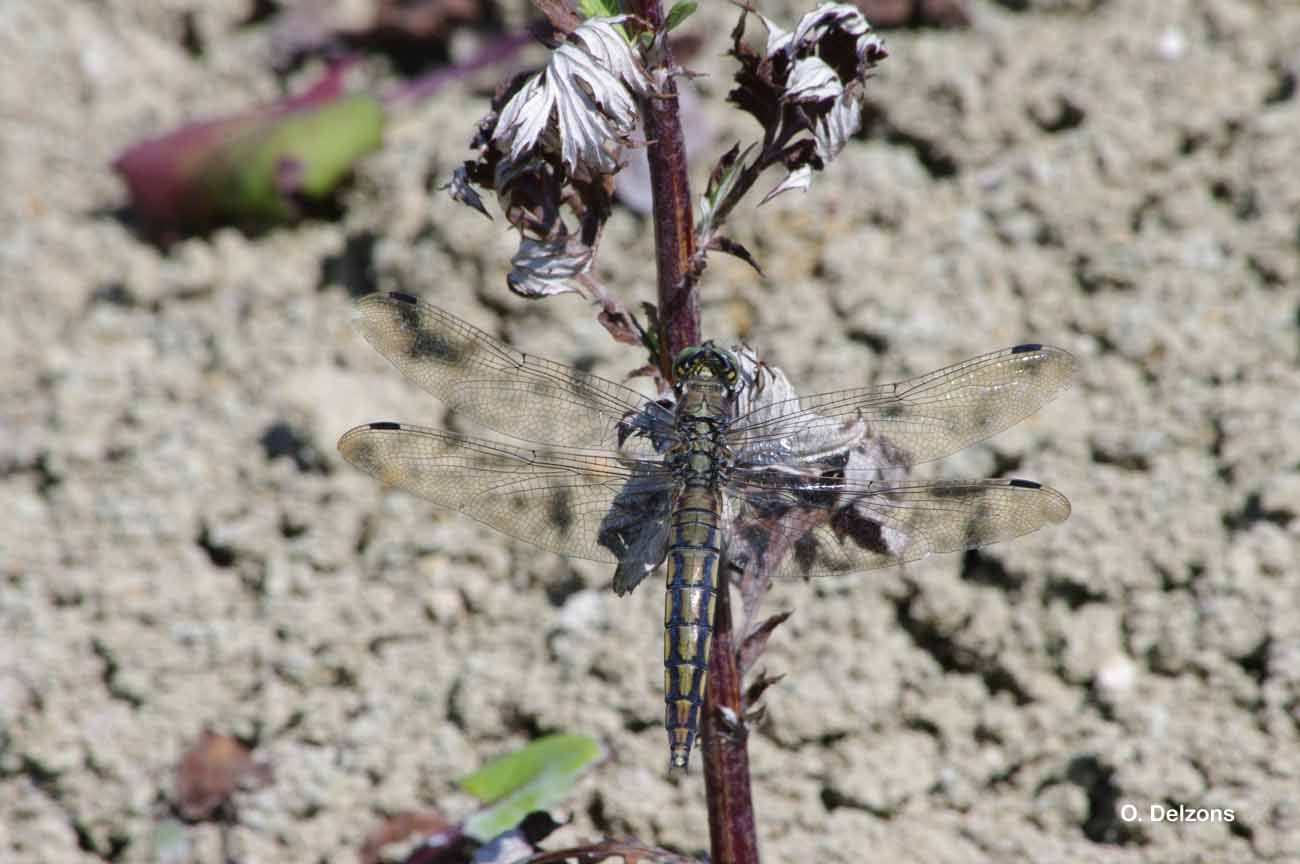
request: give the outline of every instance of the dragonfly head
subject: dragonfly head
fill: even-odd
[[[738,361],[734,354],[718,347],[713,342],[706,342],[701,345],[687,347],[680,352],[675,361],[673,370],[675,381],[682,382],[693,379],[712,379],[721,383],[729,390],[735,389],[740,375],[740,369]]]

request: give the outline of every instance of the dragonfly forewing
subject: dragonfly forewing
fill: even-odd
[[[1077,364],[1072,354],[1057,348],[1029,343],[990,353],[913,379],[885,385],[805,396],[774,404],[736,420],[727,439],[740,461],[755,465],[794,464],[816,458],[828,440],[843,440],[848,436],[877,441],[889,449],[893,465],[910,466],[942,458],[1009,427],[1033,413],[1071,383]]]
[[[623,539],[632,529],[611,536],[611,527],[642,524],[647,514],[637,506],[650,499],[667,497],[673,477],[658,464],[644,464],[612,452],[605,455],[552,448],[529,448],[474,439],[451,432],[383,421],[354,428],[341,437],[338,450],[349,462],[388,485],[409,491],[442,507],[459,511],[504,533],[553,552],[606,563],[617,563],[632,539]]]
[[[632,389],[572,367],[520,352],[456,317],[408,295],[394,292],[368,295],[357,302],[355,324],[364,337],[408,378],[459,414],[484,427],[515,439],[565,447],[606,449],[617,445],[619,426],[629,414],[640,414],[659,436],[672,436],[673,415]],[[647,438],[637,437],[628,441],[625,450],[653,454]]]

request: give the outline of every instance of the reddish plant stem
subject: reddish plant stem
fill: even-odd
[[[660,85],[658,94],[645,99],[644,119],[653,199],[653,214],[657,262],[660,350],[659,365],[665,375],[671,376],[672,361],[682,349],[700,342],[699,309],[695,277],[691,270],[695,247],[686,155],[678,108],[676,82],[668,76]],[[663,11],[659,0],[637,0],[638,15],[656,31],[663,26]],[[665,41],[663,51],[663,68],[673,69],[671,50]]]
[[[729,576],[725,567],[720,567],[709,681],[706,693],[702,744],[711,847],[711,860],[720,864],[757,864],[759,859],[751,790],[747,745],[743,724],[740,675],[731,618]],[[735,724],[726,722],[725,717],[735,718]]]
[[[695,243],[687,165],[674,79],[666,77],[658,94],[647,99],[644,113],[652,191],[657,262],[660,348],[660,369],[671,377],[672,361],[682,348],[700,343],[699,305],[697,293],[698,274],[693,269]],[[702,744],[712,861],[716,864],[757,864],[758,857],[739,670],[730,610],[729,579],[721,562],[713,627],[714,632],[704,710]],[[663,26],[661,0],[635,0],[636,13],[657,32]],[[672,71],[674,64],[670,49],[665,42],[661,67]]]

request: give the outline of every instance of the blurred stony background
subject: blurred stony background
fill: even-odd
[[[806,391],[894,380],[1021,340],[1057,343],[1081,359],[1078,385],[1021,426],[937,466],[938,476],[1026,476],[1068,493],[1075,509],[1067,524],[1004,546],[852,578],[776,588],[767,608],[798,610],[772,641],[767,670],[786,673],[752,742],[761,843],[768,861],[1300,862],[1300,95],[1300,7],[1289,0],[974,0],[969,28],[889,30],[890,56],[873,82],[871,129],[811,189],[738,214],[734,234],[763,262],[768,278],[716,257],[703,287],[705,331],[721,342],[744,338]],[[661,719],[661,595],[655,583],[616,599],[605,568],[546,555],[376,484],[341,462],[333,443],[351,424],[384,418],[438,425],[441,407],[411,387],[347,326],[352,296],[372,290],[406,290],[446,307],[525,349],[621,378],[642,358],[611,341],[580,298],[525,304],[504,288],[512,235],[430,190],[460,161],[497,73],[488,70],[399,118],[346,197],[345,216],[251,236],[228,229],[160,251],[119,218],[125,194],[106,163],[137,138],[279,96],[266,27],[246,26],[250,2],[9,0],[0,5],[0,756],[0,861],[154,861],[153,827],[170,813],[175,763],[204,726],[241,737],[274,766],[274,782],[236,797],[232,822],[191,826],[194,861],[353,861],[364,834],[389,812],[428,806],[464,812],[452,779],[543,731],[597,734],[614,757],[579,787],[565,839],[629,834],[692,854],[708,848],[700,774],[668,779]],[[722,105],[730,64],[720,57],[735,10],[716,2],[687,25],[704,40],[696,86],[716,136],[703,161],[756,131]],[[610,222],[601,273],[629,304],[653,298],[649,223],[627,211]],[[1151,823],[1149,805],[1233,808],[1234,822]],[[808,7],[764,1],[763,12],[789,22]],[[1128,803],[1147,821],[1119,818]]]

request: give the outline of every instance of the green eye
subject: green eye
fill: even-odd
[[[686,348],[680,352],[674,365],[674,378],[681,380],[705,375],[723,381],[728,387],[732,387],[739,379],[738,362],[734,355],[710,343]]]

